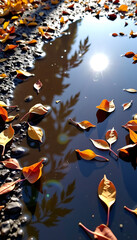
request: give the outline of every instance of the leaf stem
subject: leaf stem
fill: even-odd
[[[28,112],[19,120],[21,121],[30,113]]]
[[[109,221],[110,211],[110,207],[108,207],[107,218],[107,225],[106,223],[107,227],[109,225]]]
[[[17,108],[19,106],[17,105],[13,106],[6,106],[9,108]]]
[[[109,161],[109,159],[105,158],[106,157],[99,155],[95,155],[98,157],[105,159],[107,161]]]
[[[133,210],[130,209],[126,206],[124,206],[124,210],[125,209],[130,212],[133,213]]]
[[[118,156],[111,148],[111,146],[109,150],[117,157],[118,160]]]
[[[69,124],[70,123],[77,127],[78,126],[76,121],[74,121],[71,117],[69,120]]]

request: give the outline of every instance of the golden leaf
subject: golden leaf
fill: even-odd
[[[134,131],[129,128],[129,135],[131,140],[136,144],[137,144],[137,135]]]
[[[123,89],[124,91],[132,93],[136,93],[137,91],[136,89],[130,88],[128,89]]]
[[[109,221],[110,207],[113,205],[116,199],[116,189],[114,185],[111,181],[107,179],[106,175],[104,175],[104,177],[100,182],[98,188],[98,195],[101,200],[106,204],[108,208],[107,221],[107,227],[109,223]]]
[[[114,128],[114,126],[112,129],[107,131],[105,137],[108,143],[111,145],[115,142],[117,141],[118,136],[117,132]]]
[[[15,48],[19,46],[17,45],[9,44],[8,43],[3,51],[6,51],[15,49]]]
[[[13,121],[13,120],[18,118],[19,116],[19,114],[14,115],[16,116],[8,116],[8,119],[7,117],[6,122],[8,122],[8,123]]]
[[[86,120],[79,122],[77,122],[70,118],[69,121],[71,123],[75,126],[78,127],[83,130],[86,130],[92,127],[96,127],[96,125],[94,125],[88,121]]]
[[[6,129],[0,133],[0,145],[4,146],[3,147],[3,149],[2,156],[4,153],[6,144],[13,138],[14,134],[14,130],[11,125],[10,123],[10,126]]]
[[[5,73],[1,74],[0,75],[0,80],[4,78],[7,78],[8,77],[7,74],[3,74]]]
[[[128,6],[125,4],[123,4],[119,6],[118,9],[119,12],[128,12]]]
[[[92,150],[88,149],[81,151],[78,149],[74,150],[77,152],[78,152],[81,157],[86,160],[91,160],[95,158],[97,156]]]
[[[109,101],[105,99],[103,99],[99,106],[97,106],[95,107],[101,110],[105,111],[109,113],[113,112],[115,110],[115,106],[113,100]]]
[[[41,129],[41,128],[35,126],[31,126],[29,123],[28,133],[29,137],[34,140],[40,140],[38,141],[42,142],[43,132]]]
[[[35,75],[33,74],[23,70],[16,70],[17,74],[17,77],[23,76],[26,77],[30,77]]]
[[[4,21],[3,28],[4,29],[6,29],[10,22],[11,21],[6,21],[5,23]]]

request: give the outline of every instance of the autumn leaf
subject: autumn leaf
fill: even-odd
[[[1,105],[0,108],[0,115],[5,122],[8,118],[8,113]]]
[[[124,91],[132,93],[136,93],[137,91],[136,89],[130,88],[128,89],[123,89]]]
[[[78,127],[83,130],[86,130],[92,127],[96,127],[96,125],[94,125],[88,121],[86,120],[79,122],[77,122],[70,118],[69,121],[71,123],[75,126]]]
[[[102,156],[95,154],[94,151],[93,151],[89,149],[88,149],[81,151],[78,149],[74,150],[80,155],[80,157],[86,160],[91,160],[95,158],[96,157],[100,157],[106,160],[106,161],[110,161],[108,159]]]
[[[47,113],[48,112],[47,108],[43,105],[39,103],[35,105],[31,108],[30,108],[29,112],[24,115],[20,120],[22,121],[24,118],[25,117],[29,114],[32,113],[40,115],[43,115]]]
[[[16,70],[17,74],[17,76],[18,78],[23,76],[24,77],[30,77],[35,75],[32,73],[26,72],[28,71],[20,70]]]
[[[37,92],[38,94],[43,85],[41,81],[39,79],[36,83],[35,82],[33,86],[34,88]]]
[[[134,131],[129,128],[129,134],[130,138],[133,142],[137,144],[137,135]]]
[[[99,106],[97,106],[95,107],[106,112],[110,113],[114,111],[115,110],[115,106],[113,100],[109,101],[105,99],[103,100],[102,101]]]
[[[79,223],[79,227],[80,226],[86,231],[89,233],[93,234],[95,239],[102,240],[117,240],[117,239],[109,227],[104,224],[99,225],[101,226],[96,227],[95,231],[93,231],[84,226],[82,223]]]
[[[58,4],[60,2],[57,0],[51,0],[51,4],[54,5]]]
[[[43,132],[41,129],[41,128],[35,126],[31,126],[29,123],[28,134],[28,135],[31,139],[40,141],[41,142],[42,142]]]
[[[10,158],[8,159],[0,162],[4,165],[4,166],[8,168],[13,169],[21,170],[22,169],[19,164],[17,160],[14,158]]]
[[[116,199],[116,189],[114,185],[111,181],[107,179],[106,175],[104,175],[104,177],[100,182],[98,188],[98,195],[101,200],[106,204],[108,208],[107,219],[107,224],[106,224],[108,227],[109,223],[110,207],[113,205]]]
[[[117,37],[119,35],[116,33],[112,33],[113,38],[114,37]]]
[[[136,61],[137,61],[137,54],[136,54],[133,56],[133,60]]]
[[[117,150],[118,151],[124,152],[124,153],[129,155],[129,154],[128,150],[135,147],[136,146],[137,146],[136,144],[130,144],[128,145],[127,145]]]
[[[7,193],[11,191],[15,188],[15,184],[18,184],[16,183],[23,181],[19,178],[18,180],[11,182],[4,183],[0,188],[0,195]]]
[[[27,179],[30,183],[34,183],[41,177],[42,173],[43,164],[41,163],[45,160],[41,160],[40,162],[34,164],[27,167],[24,167],[22,170],[22,172],[26,180]]]
[[[110,145],[110,148],[112,144],[117,141],[118,136],[117,132],[114,128],[114,126],[112,129],[107,131],[105,135],[105,137],[107,141]]]
[[[11,122],[19,117],[19,114],[14,115],[16,116],[8,116],[8,119],[7,117],[6,122],[9,122],[7,123]]]
[[[3,74],[5,73],[1,74],[0,75],[0,80],[8,77],[7,74]]]
[[[6,21],[5,23],[4,21],[3,28],[4,29],[6,29],[10,22],[11,21]]]
[[[121,126],[124,127],[124,128],[129,129],[129,128],[134,131],[137,131],[137,120],[131,120],[129,121],[124,125]]]
[[[134,52],[130,51],[121,56],[124,56],[128,58],[132,58],[135,54]]]
[[[123,4],[119,6],[118,9],[119,12],[128,12],[128,6],[125,4]]]
[[[137,208],[136,208],[133,210],[129,208],[126,206],[124,206],[124,210],[125,209],[130,212],[135,214],[136,216],[137,214]]]
[[[110,150],[109,144],[104,140],[100,139],[98,139],[94,140],[90,138],[90,139],[95,147],[101,150]]]
[[[130,101],[130,102],[122,104],[123,108],[124,111],[131,107],[133,100]]]
[[[6,129],[0,133],[0,145],[4,146],[3,147],[3,149],[2,156],[4,153],[6,144],[13,138],[14,134],[14,130],[11,125],[10,123],[10,126]]]
[[[7,44],[4,50],[3,48],[3,51],[6,51],[16,49],[14,48],[18,47],[18,45],[8,44]]]

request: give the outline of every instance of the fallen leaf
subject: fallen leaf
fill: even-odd
[[[117,37],[119,35],[116,33],[112,33],[113,38],[114,37]]]
[[[109,113],[113,112],[115,110],[115,106],[113,100],[109,101],[105,99],[103,100],[102,101],[99,106],[97,106],[95,107],[101,110],[105,111]]]
[[[44,131],[40,130],[42,129],[36,126],[31,126],[29,123],[28,133],[29,137],[34,140],[38,140],[38,141],[42,142],[43,132]]]
[[[4,21],[3,28],[4,29],[6,29],[10,22],[11,21],[6,21],[5,23]]]
[[[16,169],[21,170],[22,168],[20,166],[18,161],[14,158],[10,158],[8,159],[0,162],[6,167],[12,169]]]
[[[0,80],[8,77],[7,74],[3,74],[5,73],[1,74],[0,75]]]
[[[0,195],[7,193],[11,191],[15,188],[15,184],[23,180],[19,179],[18,180],[11,182],[4,183],[0,188]]]
[[[137,61],[137,54],[136,54],[133,56],[133,60],[136,61]]]
[[[134,131],[137,131],[137,120],[131,120],[129,121],[124,125],[121,126],[124,127],[124,128],[129,129],[129,128]]]
[[[124,111],[131,107],[133,100],[129,101],[131,102],[125,103],[121,106],[123,106],[123,109]]]
[[[16,49],[14,48],[18,47],[18,45],[8,44],[7,44],[4,50],[3,48],[3,51],[6,51]]]
[[[112,129],[107,131],[105,135],[105,137],[107,141],[110,145],[110,146],[115,142],[117,141],[118,137],[117,131],[114,129],[114,126]]]
[[[134,131],[129,128],[129,135],[131,140],[136,144],[137,144],[137,135]]]
[[[1,58],[0,61],[0,63],[6,61],[8,59],[6,58]]]
[[[93,151],[89,149],[88,149],[81,151],[78,149],[74,150],[80,155],[80,157],[86,160],[91,160],[95,158],[96,157],[100,157],[106,160],[106,161],[110,161],[108,159],[102,156],[95,154],[94,151]]]
[[[43,85],[41,81],[39,79],[36,83],[35,82],[33,86],[34,88],[37,92],[38,94]]]
[[[40,162],[34,164],[27,167],[24,167],[22,170],[22,172],[26,180],[27,179],[30,183],[34,183],[41,177],[42,173],[43,164],[41,163],[45,160],[41,160]]]
[[[47,108],[43,105],[39,103],[35,105],[31,108],[30,108],[29,112],[24,115],[20,120],[24,119],[24,117],[25,117],[30,113],[38,114],[39,115],[43,115],[47,113],[48,112]]]
[[[124,91],[132,93],[136,93],[137,91],[136,89],[130,88],[128,89],[123,89]]]
[[[13,138],[14,134],[14,130],[11,125],[10,123],[10,126],[6,129],[0,133],[0,145],[4,146],[3,147],[3,149],[2,156],[4,153],[6,144]]]
[[[130,51],[126,53],[122,56],[124,56],[128,58],[132,58],[135,54],[134,52]]]
[[[28,26],[35,26],[39,25],[35,22],[31,22],[26,25]]]
[[[99,225],[101,226],[96,227],[95,231],[93,231],[84,226],[82,223],[79,223],[79,227],[80,226],[86,231],[94,235],[94,238],[100,240],[117,240],[117,239],[109,227],[103,224]]]
[[[99,139],[94,140],[90,138],[90,139],[95,147],[101,150],[110,150],[110,146],[109,145],[105,140]]]
[[[108,19],[114,21],[117,17],[117,15],[113,13],[112,14],[108,14]]]
[[[14,115],[16,116],[8,116],[8,119],[7,117],[6,122],[9,122],[7,123],[11,122],[19,117],[19,114]]]
[[[136,216],[137,214],[137,208],[136,208],[133,210],[129,208],[126,206],[124,206],[124,210],[125,209],[130,212],[135,214]]]
[[[106,224],[108,227],[109,223],[110,207],[113,205],[116,199],[116,189],[114,185],[111,181],[107,179],[106,175],[104,175],[104,177],[100,182],[98,188],[98,195],[101,200],[106,204],[108,208],[107,219],[107,224]]]
[[[8,118],[8,113],[1,105],[0,108],[0,115],[5,122]]]
[[[57,0],[51,0],[51,4],[54,5],[58,4],[60,2]]]
[[[134,114],[133,119],[136,120],[137,120],[137,114]],[[136,130],[135,129],[135,131],[136,131]]]
[[[30,77],[35,75],[32,73],[26,72],[28,71],[20,70],[16,70],[17,74],[17,76],[18,78],[22,76],[25,77]]]
[[[135,147],[137,145],[135,144],[130,144],[128,145],[127,145],[117,150],[117,151],[121,151],[127,153],[125,154],[129,154],[128,151],[130,149]]]
[[[31,39],[33,40],[27,41],[28,46],[29,45],[33,45],[37,43],[37,40],[35,39]]]
[[[77,122],[70,118],[69,121],[71,123],[75,126],[78,127],[83,130],[86,130],[92,127],[96,127],[96,125],[94,125],[88,121],[86,120],[79,122]]]
[[[128,12],[128,5],[124,4],[123,4],[119,6],[118,9],[119,12]]]

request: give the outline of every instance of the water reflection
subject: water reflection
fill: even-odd
[[[108,66],[109,64],[109,60],[107,56],[105,54],[101,53],[98,53],[92,56],[90,61],[90,65],[93,70],[97,72],[101,72],[105,70]]]

